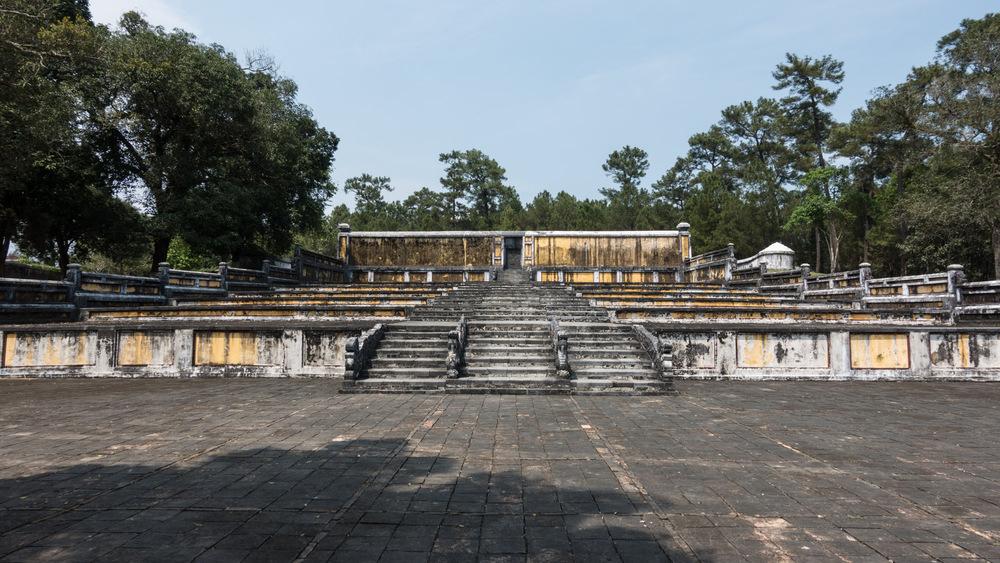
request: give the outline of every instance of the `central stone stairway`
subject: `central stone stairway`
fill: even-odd
[[[405,392],[605,394],[669,394],[674,392],[671,379],[661,377],[630,325],[611,323],[607,310],[595,307],[565,286],[530,282],[524,270],[504,270],[497,281],[464,284],[414,309],[408,321],[388,324],[369,362],[360,369],[357,380],[345,379],[343,392]],[[459,330],[459,321],[464,318],[467,329],[464,364],[456,365],[457,377],[447,378],[446,360],[449,354],[449,332]],[[559,378],[553,330],[566,332],[570,378]]]

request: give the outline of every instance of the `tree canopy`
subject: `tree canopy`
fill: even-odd
[[[267,56],[241,62],[220,45],[205,45],[184,30],[164,31],[129,11],[114,29],[92,24],[86,0],[7,0],[0,8],[0,186],[0,244],[5,252],[12,240],[32,256],[62,265],[93,253],[111,254],[120,260],[145,253],[152,267],[170,255],[195,263],[285,253],[295,239],[332,253],[338,224],[345,221],[362,230],[550,230],[668,229],[689,221],[696,251],[709,251],[733,242],[738,255],[750,255],[778,240],[791,247],[818,272],[870,262],[878,275],[926,272],[962,262],[971,277],[1000,277],[1000,77],[1000,14],[964,21],[938,43],[935,59],[915,68],[903,83],[878,88],[845,124],[836,122],[831,111],[849,74],[833,55],[814,57],[788,53],[771,74],[780,97],[732,102],[707,129],[689,136],[687,152],[647,188],[641,184],[649,170],[649,153],[629,144],[611,152],[600,166],[612,185],[599,187],[600,199],[579,199],[572,186],[549,186],[524,204],[500,163],[479,149],[452,150],[438,155],[443,169],[439,188],[422,187],[396,202],[387,198],[394,191],[390,179],[370,172],[348,179],[343,186],[354,206],[324,207],[335,188],[328,178],[339,139],[316,122],[309,109],[297,101],[297,85],[277,73]]]
[[[294,233],[320,225],[325,203],[333,189],[328,177],[338,139],[315,122],[308,109],[295,101],[296,85],[267,67],[250,64],[245,68],[221,46],[200,44],[188,33],[151,26],[136,12],[125,13],[115,31],[91,24],[85,0],[18,0],[0,11],[0,55],[4,62],[0,85],[9,95],[0,96],[0,136],[11,157],[0,171],[0,220],[6,245],[13,238],[36,256],[55,254],[64,268],[71,252],[79,258],[90,249],[121,253],[123,246],[151,246],[151,267],[166,259],[170,241],[180,236],[195,251],[230,260],[249,252],[279,253],[291,248]]]

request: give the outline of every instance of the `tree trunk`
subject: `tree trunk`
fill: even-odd
[[[13,221],[7,220],[0,223],[0,251],[2,251],[2,259],[0,259],[0,277],[5,277],[5,268],[6,258],[9,252],[13,231]]]
[[[866,211],[864,224],[863,245],[863,251],[862,262],[869,263],[869,250],[870,242],[869,237],[871,218]]]
[[[61,274],[64,280],[68,269],[69,259],[69,244],[62,240],[57,240],[58,260]]]
[[[818,225],[814,227],[815,246],[816,254],[816,260],[812,271],[821,272],[822,270],[821,264],[822,262],[822,246],[821,235],[820,230]]]
[[[170,238],[161,238],[155,238],[152,260],[152,266],[151,270],[154,274],[158,271],[159,263],[166,262],[170,243]]]
[[[900,262],[899,267],[899,276],[906,276],[906,260],[901,248],[907,237],[908,233],[907,225],[904,217],[900,213],[899,232],[899,244],[900,248],[899,257]],[[896,166],[897,200],[897,206],[902,202],[903,194],[903,181],[904,171],[902,162],[898,162]]]
[[[993,223],[992,228],[992,248],[994,267],[994,279],[1000,280],[1000,221],[998,221]]]
[[[838,233],[836,225],[831,219],[828,223],[828,241],[827,241],[830,259],[830,268],[829,273],[833,273],[839,271],[839,249],[840,237]]]

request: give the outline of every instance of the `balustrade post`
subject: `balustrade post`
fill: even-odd
[[[872,278],[871,263],[861,263],[859,266],[859,283],[861,287],[861,293],[862,297],[869,296],[870,294],[870,290],[869,283]]]
[[[570,379],[571,375],[568,360],[568,336],[566,332],[561,330],[557,332],[556,359],[556,376],[560,379]]]
[[[449,345],[448,354],[446,360],[446,376],[450,379],[456,379],[460,377],[461,371],[465,364],[465,351],[468,335],[468,327],[465,315],[462,315],[456,329],[449,332],[448,336],[449,340]]]
[[[345,367],[344,379],[350,381],[357,380],[356,364],[359,351],[359,337],[353,337],[348,340],[346,344]]]

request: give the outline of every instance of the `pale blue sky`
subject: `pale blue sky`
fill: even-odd
[[[437,190],[443,169],[438,154],[477,147],[498,161],[526,204],[541,190],[567,191],[579,197],[599,198],[598,189],[612,184],[600,168],[610,152],[629,144],[649,152],[650,170],[642,185],[649,186],[687,151],[687,138],[717,122],[724,107],[763,96],[778,97],[771,73],[787,52],[818,58],[828,54],[844,62],[843,92],[833,111],[837,119],[848,120],[852,110],[862,106],[874,88],[903,81],[911,68],[931,61],[938,40],[966,18],[978,18],[1000,9],[995,0],[694,1],[507,1],[501,2],[437,1],[90,0],[96,21],[113,24],[122,12],[137,8],[154,24],[191,31],[204,43],[219,43],[242,58],[245,51],[266,50],[300,87],[299,100],[311,108],[320,124],[341,138],[332,176],[339,187],[347,178],[365,173],[391,177],[395,200],[426,186]],[[333,202],[349,201],[341,192]]]

